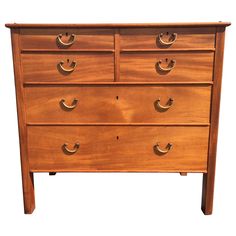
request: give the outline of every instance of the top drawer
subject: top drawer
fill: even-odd
[[[41,50],[45,50],[76,49],[114,49],[114,44],[113,29],[72,29],[60,28],[58,29],[21,29],[21,38],[20,36],[21,44],[21,49],[24,50],[37,50],[37,49]]]
[[[211,49],[215,47],[215,28],[205,27],[207,28],[151,28],[121,29],[120,32],[121,36],[120,40],[121,49],[169,49],[167,48],[176,49],[198,49],[196,48],[205,49]]]

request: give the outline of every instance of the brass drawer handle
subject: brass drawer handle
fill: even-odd
[[[176,41],[177,37],[177,33],[172,33],[169,39],[169,41],[164,41],[162,38],[164,34],[165,33],[160,33],[158,36],[159,43],[165,46],[170,46],[171,45]]]
[[[154,146],[154,150],[156,154],[162,154],[162,155],[166,154],[170,151],[173,146],[171,143],[168,143],[165,149],[166,150],[161,149],[158,143]]]
[[[63,109],[64,108],[70,110],[72,110],[76,107],[78,103],[78,99],[74,98],[73,103],[72,101],[71,105],[67,105],[65,102],[65,99],[61,99],[60,103]]]
[[[68,143],[64,143],[62,147],[63,151],[67,154],[70,155],[75,154],[78,150],[80,146],[80,144],[79,143],[75,143],[74,146],[74,148],[73,149],[69,149],[68,147]]]
[[[77,65],[77,62],[73,61],[72,62],[70,66],[72,68],[68,69],[67,69],[63,66],[64,62],[65,61],[60,61],[60,63],[58,64],[61,70],[65,72],[70,73],[74,71]]]
[[[176,61],[175,60],[171,60],[167,67],[165,68],[161,66],[162,60],[160,60],[157,62],[157,66],[159,70],[164,72],[168,72],[174,69],[175,65],[176,65]]]
[[[162,100],[159,98],[158,98],[156,102],[157,107],[162,110],[168,110],[173,104],[174,100],[171,98],[169,98],[169,99],[166,104],[167,105],[161,105],[160,101]]]
[[[62,39],[63,34],[60,34],[57,36],[57,40],[60,45],[66,47],[70,46],[74,43],[76,38],[75,34],[71,34],[71,35],[68,42],[63,42]]]

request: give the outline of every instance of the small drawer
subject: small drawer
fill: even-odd
[[[129,29],[121,29],[120,32],[121,36],[120,37],[120,43],[121,49],[182,49],[211,49],[215,48],[215,28],[211,28],[205,27],[207,28],[151,28]]]
[[[112,29],[82,29],[62,28],[60,29],[21,29],[20,33],[21,33],[20,39],[21,49],[24,50],[45,50],[78,49],[114,49],[114,35]]]
[[[27,122],[32,123],[46,123],[53,124],[57,123],[61,124],[70,123],[74,124],[85,123],[156,123],[164,124],[169,123],[179,124],[180,123],[202,123],[209,124],[209,119],[211,86],[201,86],[111,86],[86,86],[58,87],[54,86],[46,87],[31,86],[25,88],[26,114]]]
[[[213,52],[203,53],[184,53],[178,52],[172,53],[168,52],[142,53],[138,53],[122,52],[120,59],[120,81],[125,81],[130,82],[134,81],[143,82],[189,82],[212,81],[213,71],[213,64],[214,54]]]
[[[24,82],[63,82],[68,83],[85,81],[86,82],[94,81],[95,82],[112,82],[114,79],[114,57],[112,53],[83,53],[43,54],[39,54],[27,53],[21,55],[22,61],[22,65]]]
[[[33,171],[96,171],[127,171],[134,172],[138,171],[153,172],[206,172],[207,168],[208,135],[209,131],[209,127],[161,127],[149,126],[145,127],[141,126],[132,127],[128,126],[40,126],[30,126],[27,128],[28,138],[28,154],[30,170]]]

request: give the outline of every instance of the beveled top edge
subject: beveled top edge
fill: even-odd
[[[232,24],[229,22],[185,22],[179,23],[175,22],[177,23],[98,23],[94,24],[90,23],[76,24],[35,24],[15,23],[9,23],[5,24],[6,27],[11,28],[116,28],[116,27],[120,28],[137,27],[203,27],[218,26],[222,26],[226,27]]]

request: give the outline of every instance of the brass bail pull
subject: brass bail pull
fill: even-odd
[[[72,103],[70,104],[72,105],[67,105],[65,101],[65,99],[61,99],[60,103],[62,107],[69,110],[73,110],[75,107],[76,109],[76,107],[78,103],[78,99],[74,98]]]
[[[164,67],[160,64],[162,64],[162,60],[160,60],[157,62],[157,66],[159,70],[160,71],[165,72],[169,72],[174,69],[175,65],[176,65],[176,61],[175,60],[171,60],[167,67]]]
[[[80,144],[79,143],[75,143],[74,146],[74,148],[73,149],[69,149],[68,147],[68,143],[64,143],[62,146],[63,151],[68,155],[72,155],[76,153],[78,150],[80,146]]]
[[[57,37],[57,41],[61,47],[62,46],[67,47],[72,45],[75,41],[76,37],[75,34],[71,34],[69,38],[68,42],[63,42],[62,40],[63,34],[59,34]]]
[[[173,104],[174,100],[171,98],[169,98],[169,99],[166,104],[167,105],[161,105],[161,100],[159,97],[156,102],[157,107],[162,110],[165,111],[169,109]]]
[[[156,154],[161,154],[162,155],[166,154],[172,149],[173,145],[170,143],[169,142],[164,150],[160,148],[159,144],[158,143],[154,146],[154,150]]]
[[[64,61],[60,61],[58,65],[59,65],[60,68],[63,72],[70,73],[74,71],[77,65],[77,62],[76,61],[72,61],[71,65],[70,63],[70,68],[65,68],[64,65],[65,64]]]
[[[163,39],[164,33],[160,33],[159,35],[158,33],[158,40],[161,45],[165,46],[169,46],[173,44],[177,39],[177,33],[172,33],[170,36],[170,37],[168,41],[164,41]]]

